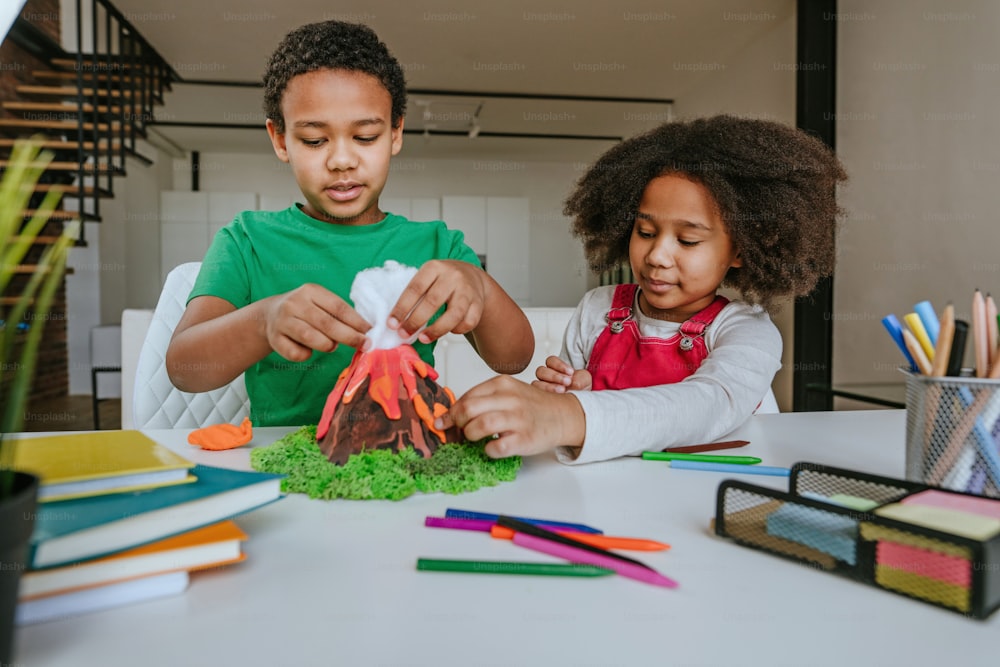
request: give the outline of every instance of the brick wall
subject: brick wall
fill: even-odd
[[[29,325],[36,326],[44,324],[44,335],[40,346],[36,370],[29,406],[48,399],[66,396],[68,392],[68,368],[65,283],[59,288],[50,313],[45,316],[29,314],[26,320]],[[17,47],[9,38],[0,45],[0,100],[14,100],[25,99],[16,92],[16,86],[38,82],[33,79],[33,71],[46,68],[46,64]],[[59,43],[59,0],[29,0],[19,15]],[[15,278],[5,291],[5,296],[13,296],[22,292],[28,279],[27,274]],[[61,223],[53,222],[45,228],[43,235],[58,235],[61,231]],[[35,246],[29,253],[26,263],[35,262],[43,249],[39,246]],[[2,315],[6,321],[7,307],[0,307]],[[4,381],[9,381],[9,373],[5,372]],[[5,116],[18,116],[4,111]]]

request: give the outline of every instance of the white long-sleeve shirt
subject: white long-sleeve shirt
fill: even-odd
[[[724,308],[704,333],[709,355],[695,373],[678,383],[620,390],[574,391],[586,416],[586,434],[582,448],[559,447],[556,452],[559,461],[570,464],[599,461],[645,451],[712,441],[736,428],[750,416],[767,393],[780,364],[782,344],[780,334],[764,310],[734,300]],[[567,326],[561,357],[576,369],[586,369],[596,340],[606,326],[605,316],[611,305],[615,286],[593,289],[585,295]],[[646,317],[635,302],[633,311],[641,336],[668,338],[678,331],[680,324]]]

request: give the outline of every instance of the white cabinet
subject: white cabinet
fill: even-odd
[[[479,254],[485,255],[487,271],[510,295],[520,306],[530,305],[530,210],[529,199],[522,197],[505,197],[445,196],[442,200],[442,218],[450,228],[462,230],[465,234],[466,243]]]

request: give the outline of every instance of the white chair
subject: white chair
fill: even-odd
[[[143,311],[125,311],[123,315],[123,395],[131,395],[131,410],[127,410],[124,399],[122,409],[123,428],[197,428],[207,425],[227,422],[237,424],[249,414],[249,402],[242,374],[228,385],[208,392],[196,393],[183,392],[174,387],[166,373],[165,354],[174,329],[185,309],[187,300],[200,269],[200,262],[190,262],[175,267],[168,275],[156,307],[153,313],[132,374],[131,365],[124,355],[134,349],[135,329],[141,327],[144,320]],[[133,377],[134,385],[130,393],[126,387]],[[132,423],[125,417],[130,414]]]

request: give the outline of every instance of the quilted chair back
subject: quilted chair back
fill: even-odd
[[[166,372],[165,355],[171,336],[185,309],[187,300],[200,269],[201,262],[189,262],[176,267],[168,274],[139,355],[136,371],[133,399],[133,421],[135,429],[178,428],[197,428],[207,425],[227,422],[237,424],[249,414],[249,402],[242,374],[226,386],[208,392],[190,393],[181,391],[173,386]]]

